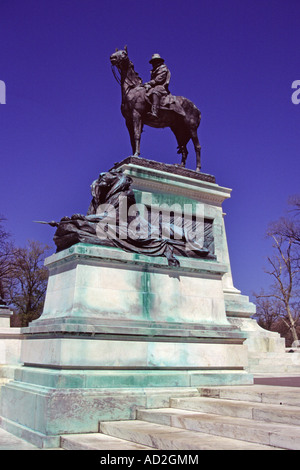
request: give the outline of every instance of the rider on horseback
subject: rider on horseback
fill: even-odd
[[[160,104],[161,98],[167,96],[170,92],[168,87],[169,85],[171,74],[168,68],[159,54],[154,54],[149,62],[154,67],[151,71],[151,80],[143,85],[146,89],[146,93],[152,104],[150,116],[156,118],[158,117],[158,111]]]
[[[182,153],[182,160],[181,165],[185,166],[187,156],[188,152],[186,146],[189,141],[192,140],[195,148],[197,166],[195,171],[200,171],[201,165],[200,145],[197,133],[201,118],[201,114],[198,108],[189,100],[182,96],[174,96],[169,92],[170,72],[159,54],[154,54],[149,62],[154,65],[151,71],[151,80],[143,85],[141,79],[134,69],[133,63],[129,60],[127,46],[122,50],[118,50],[110,56],[111,66],[117,68],[120,74],[120,80],[115,76],[121,86],[122,92],[122,98],[121,111],[126,121],[126,125],[129,132],[133,155],[140,156],[140,143],[142,130],[144,125],[157,128],[170,127],[175,136],[178,144],[178,153]],[[148,116],[149,104],[152,106],[150,118]],[[158,108],[161,110],[158,115]]]

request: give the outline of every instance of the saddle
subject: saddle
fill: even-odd
[[[162,97],[160,103],[160,108],[165,109],[167,109],[175,112],[185,117],[185,113],[182,107],[178,102],[178,101],[175,96],[170,93],[167,95]]]
[[[185,117],[185,113],[182,107],[179,103],[175,96],[170,93],[166,95],[161,97],[159,109],[168,111],[172,111],[184,117]],[[152,104],[149,98],[146,95],[146,100],[149,104],[150,105]]]

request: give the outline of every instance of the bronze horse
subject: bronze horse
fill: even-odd
[[[194,145],[196,156],[196,171],[200,171],[201,167],[201,147],[199,143],[197,132],[201,118],[201,113],[191,101],[181,96],[171,96],[170,106],[160,106],[158,118],[154,118],[149,115],[151,105],[146,95],[146,90],[141,79],[135,70],[133,65],[128,56],[127,46],[123,50],[117,50],[110,57],[111,64],[117,68],[121,77],[119,80],[112,66],[115,77],[121,85],[122,97],[121,112],[125,119],[129,133],[132,149],[134,156],[140,156],[140,143],[143,126],[146,125],[157,128],[161,128],[170,127],[176,138],[178,145],[178,153],[182,155],[181,166],[185,167],[187,157],[188,153],[187,148],[187,143],[192,139]],[[176,108],[181,110],[181,113],[176,112]],[[176,106],[172,106],[172,98],[175,105]]]

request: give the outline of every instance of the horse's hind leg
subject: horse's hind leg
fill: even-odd
[[[172,126],[171,129],[173,132],[176,138],[178,146],[178,150],[177,152],[178,154],[182,154],[182,158],[180,166],[185,167],[188,153],[187,148],[186,146],[189,139],[187,138],[186,133],[183,128],[183,126]]]
[[[200,145],[197,133],[197,130],[192,130],[191,133],[191,138],[193,142],[196,155],[196,171],[200,172],[201,168],[201,145]]]

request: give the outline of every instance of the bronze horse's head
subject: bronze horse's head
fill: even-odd
[[[116,49],[116,50],[110,57],[110,61],[112,65],[117,67],[120,68],[122,67],[122,64],[127,63],[128,63],[129,59],[128,56],[127,45],[126,47],[125,45],[124,50],[120,50]]]

